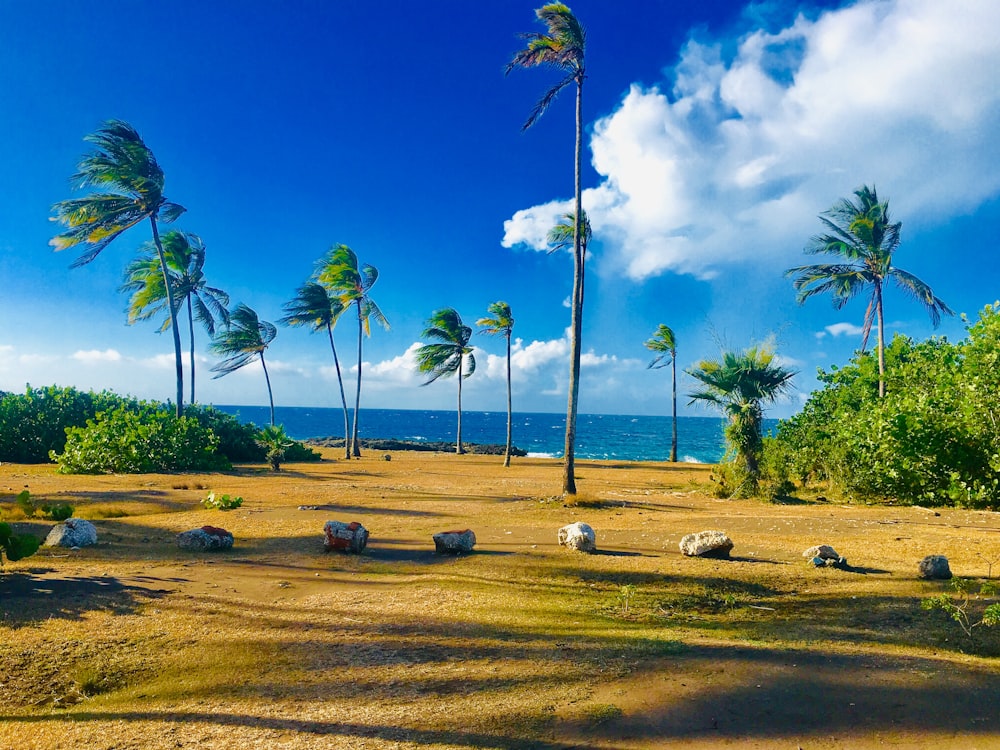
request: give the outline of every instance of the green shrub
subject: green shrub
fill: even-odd
[[[40,540],[32,535],[28,534],[16,534],[9,524],[0,522],[0,565],[5,554],[9,561],[16,561],[33,555],[40,545]]]
[[[37,508],[34,502],[31,498],[29,490],[23,490],[16,496],[15,501],[17,507],[21,510],[25,517],[30,518],[34,516],[37,510]]]
[[[229,494],[218,495],[211,491],[200,503],[207,509],[215,509],[224,511],[239,508],[243,503],[243,498],[239,496],[231,498]]]
[[[134,410],[122,406],[99,414],[83,427],[68,428],[64,453],[52,455],[62,473],[142,473],[176,471],[207,471],[228,469],[231,465],[226,458],[217,453],[218,437],[197,420],[185,417],[177,418],[163,406],[144,403]]]
[[[48,518],[57,522],[63,521],[73,516],[74,510],[73,506],[66,503],[59,503],[55,504],[43,504],[42,510]]]
[[[322,455],[303,443],[298,441],[294,441],[285,449],[284,460],[287,462],[313,462],[322,460]]]
[[[195,419],[214,433],[219,440],[217,451],[233,463],[257,462],[265,460],[266,451],[258,442],[260,431],[255,425],[242,423],[237,417],[218,410],[210,406],[188,405],[185,409],[185,416]]]

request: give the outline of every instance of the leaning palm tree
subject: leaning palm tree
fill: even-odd
[[[462,442],[462,380],[471,376],[475,372],[476,364],[472,348],[467,345],[472,335],[472,329],[464,324],[458,312],[452,308],[444,308],[434,312],[426,323],[426,327],[422,333],[422,338],[431,339],[434,343],[425,344],[415,351],[419,371],[430,375],[429,379],[421,385],[428,385],[440,377],[457,374],[458,388],[458,411],[456,453],[464,453]]]
[[[339,298],[331,295],[325,287],[315,282],[307,282],[298,289],[295,297],[284,305],[284,309],[287,314],[278,321],[281,325],[294,326],[308,326],[315,332],[323,330],[327,332],[333,356],[343,409],[345,437],[345,458],[350,459],[350,442],[349,415],[341,370],[333,335],[333,329],[340,316],[346,308]]]
[[[547,27],[547,33],[530,32],[521,35],[527,42],[526,47],[516,53],[506,67],[505,75],[517,68],[528,68],[545,65],[557,68],[564,76],[539,99],[521,129],[529,129],[545,111],[561,90],[572,83],[576,84],[574,175],[574,217],[583,217],[581,180],[582,168],[582,92],[585,75],[585,30],[567,6],[561,3],[550,3],[536,10],[537,17]],[[570,367],[565,446],[563,489],[564,494],[576,494],[574,451],[579,390],[583,304],[584,266],[585,256],[579,222],[573,221],[574,240],[573,245],[574,271],[571,307]]]
[[[172,230],[162,236],[161,240],[167,265],[174,304],[186,306],[189,329],[190,403],[196,403],[195,381],[196,377],[194,323],[198,321],[210,337],[215,336],[217,323],[228,323],[229,295],[222,290],[208,285],[204,273],[206,253],[204,243],[198,235]],[[120,291],[132,294],[127,311],[129,325],[164,314],[168,302],[155,246],[150,242],[140,247],[139,254],[126,268]],[[159,332],[167,330],[170,325],[170,316],[166,315]]]
[[[645,347],[657,353],[653,360],[649,363],[648,368],[658,369],[671,364],[672,386],[672,436],[670,462],[677,462],[677,398],[676,375],[676,338],[671,328],[664,324],[660,324],[653,336],[644,343]]]
[[[795,275],[793,283],[800,304],[813,295],[829,292],[833,297],[834,308],[841,309],[852,298],[870,289],[870,297],[864,320],[862,350],[866,347],[873,323],[877,325],[877,342],[880,397],[885,395],[883,294],[886,281],[891,278],[899,288],[922,304],[928,312],[934,327],[939,325],[942,313],[952,315],[953,311],[935,295],[929,286],[914,275],[893,266],[893,255],[900,243],[901,222],[890,223],[888,201],[880,202],[875,189],[864,186],[855,191],[857,202],[844,198],[819,217],[829,232],[812,238],[804,251],[810,254],[826,254],[838,257],[842,262],[800,266],[789,269],[785,275]]]
[[[491,317],[484,317],[477,320],[476,325],[480,327],[480,333],[488,335],[503,335],[506,341],[507,414],[507,428],[504,467],[510,467],[512,447],[512,405],[511,382],[511,338],[514,320],[510,306],[506,302],[499,301],[489,304],[488,312]]]
[[[729,448],[743,476],[741,485],[736,488],[736,494],[756,494],[760,470],[759,461],[762,445],[763,406],[772,403],[790,389],[792,378],[796,373],[779,365],[770,343],[740,351],[723,351],[720,360],[704,360],[686,372],[702,384],[700,388],[688,394],[692,403],[699,401],[717,407],[729,421],[725,434]]]
[[[264,356],[264,352],[276,336],[277,330],[273,324],[260,319],[255,311],[241,302],[230,314],[228,327],[218,332],[211,346],[212,351],[225,358],[210,369],[217,373],[216,379],[233,372],[259,358],[264,372],[270,404],[270,424],[274,427],[275,419],[273,395]]]
[[[370,298],[370,291],[378,279],[378,271],[374,266],[367,264],[359,265],[357,256],[348,246],[340,244],[334,246],[318,264],[316,276],[318,282],[339,298],[345,307],[354,304],[357,312],[358,326],[358,350],[357,383],[352,434],[352,452],[355,457],[360,457],[358,422],[360,402],[362,371],[362,340],[365,335],[370,336],[370,318],[388,330],[389,324],[376,303]]]
[[[183,414],[183,371],[180,339],[172,291],[168,282],[169,273],[159,234],[158,221],[173,222],[185,209],[179,205],[168,201],[163,194],[164,175],[153,154],[132,126],[120,120],[110,120],[94,133],[84,139],[94,145],[94,150],[83,157],[72,180],[76,187],[103,190],[78,198],[61,201],[53,205],[54,218],[68,230],[49,241],[57,251],[81,245],[85,250],[70,266],[77,267],[90,263],[120,234],[144,221],[149,221],[166,292],[175,353],[177,417]]]

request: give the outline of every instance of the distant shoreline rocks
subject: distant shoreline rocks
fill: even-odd
[[[455,442],[438,442],[389,439],[361,439],[360,443],[362,448],[374,451],[400,451],[455,452]],[[488,455],[504,455],[506,449],[504,445],[467,443],[463,442],[463,449],[466,453]],[[325,437],[327,438],[311,438],[303,442],[311,446],[330,448],[344,448],[344,438]],[[521,457],[527,456],[527,451],[512,446],[511,455]]]

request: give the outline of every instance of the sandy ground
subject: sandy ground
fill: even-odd
[[[981,578],[1000,574],[1000,517],[986,512],[810,502],[782,505],[711,498],[707,466],[584,462],[577,468],[582,505],[568,508],[557,495],[561,469],[556,461],[522,458],[506,471],[495,457],[393,452],[345,462],[331,449],[323,463],[290,465],[278,475],[253,466],[225,474],[78,477],[57,475],[51,467],[0,465],[0,506],[13,521],[12,496],[26,487],[38,501],[66,501],[98,526],[99,545],[77,551],[45,548],[32,558],[7,565],[0,593],[0,748],[286,747],[291,748],[720,748],[1000,748],[1000,641],[984,628],[971,640],[941,615],[920,610],[919,600],[948,590],[945,584],[918,579],[916,563],[926,554],[946,554],[956,575]],[[361,521],[372,535],[361,556],[323,553],[322,525],[328,519]],[[684,558],[677,549],[684,533],[721,528],[737,543],[729,561]],[[181,552],[174,543],[177,532],[207,524],[225,527],[237,540],[233,551],[212,555]],[[572,521],[586,521],[597,531],[599,555],[571,553],[556,545],[556,529]],[[476,552],[458,558],[434,554],[431,534],[466,527],[476,531]],[[847,570],[815,569],[802,560],[803,548],[831,543],[851,564]],[[243,496],[244,506],[226,513],[204,510],[199,503],[209,490]],[[33,520],[20,526],[42,534],[51,523]]]

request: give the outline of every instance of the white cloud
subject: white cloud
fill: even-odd
[[[708,278],[730,263],[751,262],[783,268],[797,259],[804,241],[819,228],[816,215],[862,184],[875,184],[883,196],[892,198],[897,217],[934,221],[955,212],[969,211],[1000,192],[1000,173],[992,167],[1000,156],[1000,89],[993,80],[1000,63],[1000,4],[982,1],[888,0],[863,2],[810,19],[800,16],[790,27],[774,32],[756,30],[736,44],[688,42],[672,72],[672,83],[648,88],[633,85],[616,111],[595,123],[590,144],[593,166],[603,179],[598,187],[585,191],[584,201],[606,262],[625,269],[636,280],[670,271]],[[544,235],[569,201],[557,201],[519,211],[506,223],[503,244],[544,248]]]
[[[864,328],[848,322],[842,322],[834,324],[825,327],[824,331],[834,337],[845,336],[861,336],[864,332]]]
[[[103,351],[95,350],[79,350],[72,354],[70,358],[87,365],[106,362],[118,362],[123,359],[121,354],[117,351],[113,349],[107,349]]]

